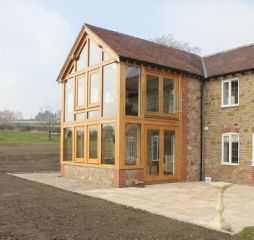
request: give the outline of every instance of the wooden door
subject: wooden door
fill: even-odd
[[[176,127],[165,127],[153,125],[145,125],[145,136],[143,139],[145,148],[144,149],[145,162],[144,175],[144,179],[147,183],[148,181],[155,182],[171,180],[176,180],[180,175],[180,170],[178,148],[178,132]]]

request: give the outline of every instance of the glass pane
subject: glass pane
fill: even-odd
[[[231,140],[232,138],[232,163],[236,163],[237,164],[239,160],[238,157],[239,159],[239,142],[238,135],[232,135]]]
[[[63,160],[66,161],[72,161],[72,129],[70,128],[65,128],[64,131],[64,138],[63,155]]]
[[[102,163],[105,164],[115,164],[115,128],[113,124],[103,124],[102,133]]]
[[[231,104],[238,104],[238,82],[236,79],[235,81],[231,81]]]
[[[224,82],[223,85],[223,105],[228,105],[229,103],[229,82]]]
[[[148,130],[147,133],[147,167],[147,175],[151,175],[158,176],[159,174],[159,130]]]
[[[106,61],[111,59],[110,55],[106,52],[104,50],[103,55],[103,61]]]
[[[87,66],[87,44],[85,44],[85,45],[81,51],[81,52],[77,61],[77,71],[85,69]]]
[[[74,79],[72,78],[65,83],[65,112],[64,110],[65,117],[64,115],[65,122],[72,121],[74,120],[74,116],[73,112],[74,108]]]
[[[88,119],[98,119],[99,117],[99,111],[92,111],[88,112]]]
[[[115,115],[116,109],[116,98],[117,78],[117,66],[114,62],[113,64],[110,64],[103,67],[103,116],[111,116]]]
[[[77,129],[76,132],[76,158],[84,158],[84,129]]]
[[[77,79],[77,106],[80,107],[85,105],[85,91],[86,93],[85,84],[85,77],[80,77],[82,78]]]
[[[90,101],[89,103],[91,104],[100,102],[99,101],[99,72],[95,72],[90,74]]]
[[[137,163],[137,154],[139,143],[140,130],[140,126],[137,124],[126,124],[125,129],[125,164],[128,165],[136,165]]]
[[[164,174],[169,175],[173,175],[175,172],[175,132],[173,131],[168,130],[164,131],[164,164],[165,162]]]
[[[146,91],[147,97],[146,101],[147,107],[147,111],[154,112],[158,112],[159,110],[159,79],[157,76],[153,76],[147,75],[147,93]]]
[[[139,90],[140,72],[140,68],[134,67],[126,66],[126,73],[125,80],[126,84],[125,88],[126,93],[125,100],[125,114],[128,115],[134,116],[138,116],[139,104]]]
[[[90,44],[89,59],[89,66],[95,65],[100,63],[102,60],[102,52],[101,50],[96,43],[90,40]]]
[[[175,107],[174,90],[174,80],[166,78],[164,78],[163,81],[163,112],[166,113],[171,113],[175,112]]]
[[[75,114],[75,121],[82,121],[86,120],[86,113],[79,113]]]
[[[229,136],[224,136],[224,144],[223,142],[224,146],[224,162],[229,162]]]
[[[96,128],[90,128],[89,131],[89,159],[95,159],[99,158],[97,156],[98,138],[98,129]]]

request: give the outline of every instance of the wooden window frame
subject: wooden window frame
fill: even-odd
[[[101,164],[101,160],[100,162],[101,156],[101,133],[100,126],[99,124],[96,124],[92,125],[88,125],[87,128],[87,152],[86,157],[88,165],[89,164]],[[95,159],[89,158],[90,144],[90,129],[96,129],[98,130],[97,139],[97,159]]]
[[[139,167],[141,164],[141,133],[141,124],[137,122],[125,122],[123,126],[124,126],[123,133],[124,133],[123,138],[123,165],[126,167]],[[126,131],[126,125],[136,125],[138,126],[137,131],[137,137],[136,141],[137,147],[136,151],[137,151],[136,163],[134,164],[126,164]]]
[[[145,79],[144,80],[145,82],[144,87],[145,85],[144,94],[144,113],[145,117],[167,118],[174,118],[174,119],[178,118],[178,107],[179,109],[178,103],[177,96],[179,96],[179,88],[178,84],[179,82],[179,78],[170,75],[146,71],[144,75]],[[160,111],[156,112],[147,111],[147,80],[147,75],[158,77],[158,88],[159,110]],[[171,113],[164,113],[163,105],[164,101],[164,96],[163,87],[164,79],[169,79],[173,80],[174,88],[174,106],[175,112]]]
[[[80,74],[75,76],[75,95],[74,93],[75,101],[74,103],[75,107],[75,111],[83,110],[83,109],[87,108],[87,101],[88,103],[87,99],[88,87],[87,81],[88,83],[87,78],[87,73],[83,73],[85,74]],[[78,80],[82,78],[84,78],[85,84],[84,83],[85,89],[84,89],[85,94],[84,99],[85,97],[84,101],[84,105],[80,106],[78,106]]]
[[[74,129],[74,162],[79,163],[83,163],[85,162],[86,150],[86,127],[83,125],[79,125],[81,126],[75,126]],[[80,130],[78,129],[83,129],[84,135],[84,155],[83,153],[84,157],[82,158],[78,158],[76,157],[77,153],[77,130]]]
[[[231,132],[227,133],[223,133],[222,136],[222,142],[221,146],[222,144],[221,155],[221,164],[224,165],[231,165],[238,166],[240,163],[240,140],[239,133]],[[238,137],[238,163],[232,163],[232,137],[233,135],[237,135]],[[224,137],[225,137],[228,136],[229,138],[229,162],[225,162],[224,159]]]
[[[98,73],[99,77],[101,77],[101,67],[94,69],[88,72],[87,76],[88,78],[87,77],[88,82],[87,87],[87,94],[88,92],[87,99],[87,108],[90,108],[99,107],[101,103],[101,94],[102,96],[101,91],[102,91],[101,88],[101,82],[99,78],[98,91],[98,102],[94,103],[90,103],[91,97],[91,75],[97,73]]]
[[[239,82],[240,83],[238,78],[234,78],[232,79],[222,80],[221,85],[221,107],[230,107],[239,106],[240,102],[240,86]],[[237,81],[238,83],[238,103],[236,104],[231,104],[231,95],[232,83],[233,81]],[[228,104],[224,104],[224,83],[228,83],[229,87],[228,92],[229,92],[228,99]]]
[[[90,38],[86,38],[84,42],[80,47],[79,50],[76,55],[77,56],[75,60],[75,65],[74,63],[75,71],[73,72],[78,73],[83,72],[85,69],[89,67],[89,62],[88,64],[89,58],[89,41],[88,39]],[[86,58],[87,66],[84,66],[84,68],[79,70],[77,70],[77,62],[79,59],[80,55],[86,44],[87,44],[87,51]]]
[[[74,163],[75,156],[74,153],[74,129],[72,125],[65,125],[67,126],[63,126],[62,131],[63,136],[62,139],[62,145],[61,143],[62,149],[61,151],[62,155],[62,162],[64,163],[71,164],[69,163]],[[70,160],[65,160],[64,156],[65,148],[65,142],[64,133],[65,129],[71,129],[72,133],[72,141],[71,145],[72,149],[72,154],[71,152],[72,159]]]
[[[142,90],[141,92],[142,85],[141,80],[142,82],[142,67],[140,66],[129,64],[125,64],[124,78],[124,82],[123,86],[124,88],[123,92],[124,98],[123,97],[124,101],[123,106],[124,116],[127,118],[132,118],[136,119],[141,117],[142,105]],[[138,114],[137,116],[131,115],[127,115],[126,112],[126,68],[129,67],[139,68],[140,72],[139,76],[138,91]],[[146,94],[145,95],[146,97]]]

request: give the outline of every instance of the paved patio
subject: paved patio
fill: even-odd
[[[140,209],[149,212],[179,220],[207,227],[207,224],[215,217],[215,207],[217,200],[217,193],[209,184],[202,182],[176,183],[149,185],[144,188],[113,188],[95,185],[76,180],[59,177],[59,173],[20,173],[18,174],[11,174],[18,177],[33,181],[42,183],[70,191],[90,196],[99,198]],[[231,225],[233,233],[237,233],[244,227],[254,225],[254,187],[239,185],[234,185],[225,192],[224,200],[225,208],[224,216],[226,221]]]

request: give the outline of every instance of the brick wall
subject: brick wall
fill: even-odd
[[[211,176],[215,180],[249,184],[254,183],[254,170],[251,165],[252,155],[252,135],[254,124],[254,74],[251,73],[238,76],[239,82],[240,97],[239,100],[239,106],[221,108],[221,83],[222,79],[217,79],[206,81],[204,88],[204,96],[203,119],[204,126],[208,127],[207,131],[203,131],[204,140],[203,141],[203,154],[205,166],[205,176]],[[235,132],[239,133],[240,143],[240,155],[239,166],[230,166],[221,164],[221,151],[222,133],[226,132]]]
[[[200,119],[201,111],[200,105],[201,97],[201,93],[200,89],[201,85],[201,80],[185,76],[183,76],[182,79],[182,142],[179,144],[182,144],[182,180],[191,181],[198,181],[200,174],[200,145],[201,117]]]

